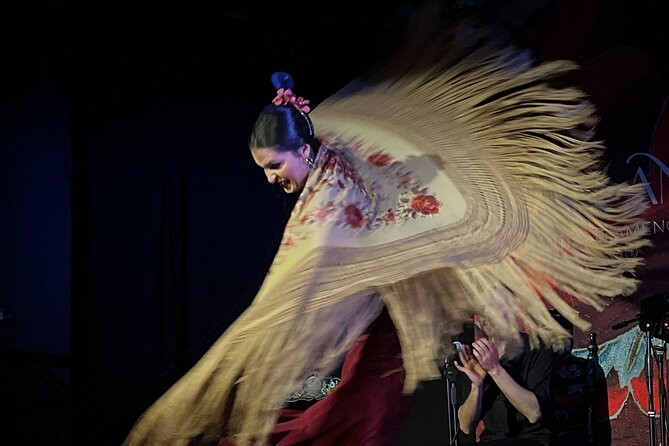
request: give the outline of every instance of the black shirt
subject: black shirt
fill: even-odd
[[[481,435],[481,443],[493,440],[513,438],[533,440],[549,446],[551,434],[548,428],[551,410],[551,391],[552,357],[550,350],[543,347],[530,350],[527,336],[523,334],[524,349],[522,353],[511,361],[501,360],[501,365],[519,385],[533,392],[536,396],[541,409],[542,419],[537,423],[533,424],[515,408],[497,386],[491,376],[486,376],[484,382],[481,415],[485,427]],[[458,403],[462,404],[469,394],[471,387],[471,381],[464,373],[458,372],[456,379]],[[461,443],[472,443],[475,438],[475,431],[466,436],[461,430],[459,436]]]
[[[574,356],[567,352],[553,353],[554,365],[552,379],[553,426],[552,430],[554,436],[561,439],[571,439],[584,444],[592,436],[594,444],[602,446],[611,446],[611,427],[609,418],[608,395],[607,383],[605,373],[598,362]],[[592,416],[590,425],[592,429],[589,434],[588,423],[589,415]],[[589,365],[591,365],[592,376],[588,377]],[[593,412],[588,414],[591,407]]]

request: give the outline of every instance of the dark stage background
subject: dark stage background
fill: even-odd
[[[119,445],[135,418],[189,368],[252,300],[273,257],[294,199],[269,186],[248,153],[247,139],[257,112],[275,96],[269,78],[276,69],[293,73],[298,93],[317,103],[383,59],[397,44],[407,17],[419,2],[383,1],[295,2],[267,5],[240,2],[194,3],[46,1],[15,2],[0,11],[0,148],[0,210],[3,219],[0,234],[0,444]],[[607,163],[616,181],[640,181],[637,168],[648,174],[648,188],[656,194],[652,217],[666,226],[666,208],[660,190],[666,171],[647,157],[628,162],[633,153],[649,153],[668,163],[669,122],[665,109],[668,76],[666,21],[655,6],[628,1],[470,1],[442,2],[453,17],[464,12],[481,14],[500,23],[540,58],[568,57],[582,63],[586,70],[573,79],[591,94],[603,117],[600,134],[613,149]],[[653,232],[655,247],[645,254],[652,260],[641,273],[645,284],[638,296],[599,315],[589,315],[604,341],[616,339],[608,324],[633,316],[639,298],[668,289],[665,230]],[[439,381],[418,391],[402,444],[443,445],[446,407]],[[643,403],[632,404],[630,381],[620,385],[612,373],[611,387],[619,390],[620,410],[612,412],[615,444],[645,444]]]

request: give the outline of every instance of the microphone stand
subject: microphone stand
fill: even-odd
[[[659,411],[660,429],[660,445],[667,446],[667,436],[666,413],[667,396],[665,382],[664,366],[666,347],[666,343],[664,340],[660,346],[654,347],[658,369],[658,388],[660,399],[659,403],[660,405]]]
[[[459,428],[457,413],[457,398],[455,376],[455,371],[448,357],[444,360],[443,376],[446,387],[447,404],[448,414],[448,446],[458,446],[458,440],[457,440]]]
[[[666,346],[666,341],[662,340],[661,344],[657,344],[652,346],[653,351],[656,362],[658,375],[657,378],[659,397],[659,413],[656,417],[660,423],[660,435],[659,446],[665,446],[669,445],[669,437],[668,439],[669,430],[667,424],[667,393],[665,369]]]
[[[589,343],[587,348],[588,352],[586,365],[585,396],[587,404],[587,425],[586,429],[588,446],[595,446],[597,443],[597,431],[595,425],[597,421],[595,418],[595,406],[597,397],[596,393],[597,387],[597,370],[599,366],[599,358],[598,354],[599,348],[597,344],[596,333],[591,332],[589,336]]]
[[[651,330],[650,324],[646,323],[644,327],[647,333],[647,348],[646,363],[647,385],[649,399],[648,406],[649,429],[650,439],[650,446],[658,446],[655,420],[656,414],[654,407],[653,370],[652,352],[653,348],[652,342],[653,336],[653,330]]]
[[[649,419],[650,446],[669,446],[667,418],[667,391],[665,371],[666,345],[669,332],[669,294],[660,294],[644,299],[641,303],[641,312],[635,318],[615,324],[610,328],[619,329],[635,321],[639,321],[639,328],[646,333],[647,340],[646,359],[646,370],[648,397],[648,410],[647,415]],[[653,378],[654,378],[653,361],[654,357],[657,361],[659,400],[659,415],[655,410]],[[657,434],[656,419],[660,420],[661,429],[659,443]],[[654,346],[652,340],[656,337],[662,341],[661,346]],[[664,316],[660,320],[658,316]]]
[[[642,321],[639,325],[641,330],[645,332],[647,337],[646,360],[646,369],[648,400],[648,410],[647,414],[649,421],[649,446],[669,446],[665,439],[666,431],[665,418],[665,407],[666,395],[664,383],[664,369],[663,364],[658,364],[659,375],[662,380],[659,384],[660,394],[661,398],[660,403],[660,410],[661,428],[662,435],[661,440],[658,444],[656,421],[658,415],[655,411],[653,379],[654,377],[653,365],[654,349],[653,342],[655,328],[654,324],[647,321]],[[641,315],[639,314],[633,319],[627,320],[613,325],[611,329],[619,329],[637,321],[641,321]],[[661,352],[656,355],[663,356],[664,350],[664,346]]]

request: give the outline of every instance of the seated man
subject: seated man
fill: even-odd
[[[459,371],[456,383],[459,404],[458,413],[458,420],[460,427],[459,444],[473,444],[476,439],[476,430],[481,419],[485,427],[480,434],[480,445],[549,446],[551,437],[547,422],[551,418],[550,397],[552,366],[551,351],[545,348],[530,349],[527,335],[521,334],[521,353],[510,360],[504,355],[511,350],[511,346],[486,336],[484,321],[483,328],[475,326],[474,341],[471,346],[462,346],[456,366]]]

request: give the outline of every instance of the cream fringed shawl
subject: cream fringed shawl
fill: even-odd
[[[490,45],[474,49],[470,54],[391,80],[357,85],[327,100],[312,112],[317,134],[325,143],[288,224],[278,253],[255,301],[182,379],[141,416],[124,444],[215,444],[221,436],[243,440],[254,436],[257,445],[265,445],[284,400],[312,369],[328,371],[386,306],[399,333],[406,376],[405,390],[410,393],[420,381],[437,377],[443,339],[456,330],[456,323],[475,312],[485,316],[496,336],[512,339],[521,327],[552,345],[559,345],[566,335],[545,308],[552,305],[581,328],[588,326],[559,296],[563,292],[601,310],[608,299],[633,292],[637,283],[630,275],[641,260],[624,255],[644,245],[644,233],[625,230],[636,225],[645,205],[640,189],[627,185],[612,185],[598,167],[602,147],[585,132],[594,125],[592,110],[579,90],[549,87],[547,79],[575,68],[570,62],[550,62],[535,67],[522,52]]]

